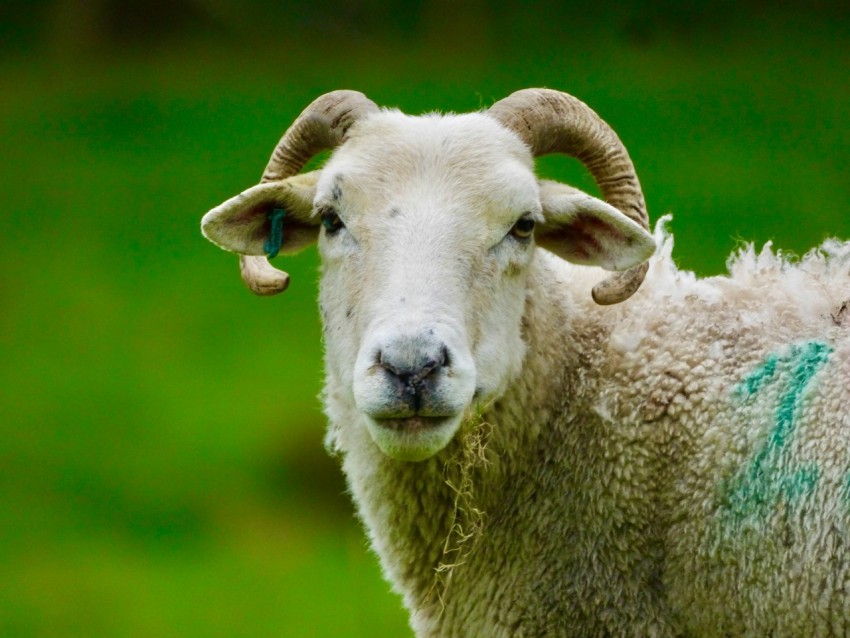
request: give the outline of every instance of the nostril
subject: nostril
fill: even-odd
[[[402,380],[406,380],[410,375],[408,372],[396,365],[395,365],[381,354],[380,352],[376,358],[376,364],[394,376]]]
[[[403,364],[403,362],[396,362],[392,361],[391,357],[385,357],[380,351],[376,357],[376,365],[384,369],[385,371],[405,385],[418,382],[417,370]]]

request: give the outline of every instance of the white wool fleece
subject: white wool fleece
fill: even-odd
[[[828,242],[793,265],[769,249],[744,248],[729,261],[730,276],[701,279],[677,269],[671,258],[672,240],[658,224],[658,248],[643,286],[627,303],[604,307],[592,303],[589,289],[599,278],[599,270],[573,266],[538,248],[529,272],[522,325],[526,351],[520,375],[440,453],[420,463],[397,462],[378,452],[347,398],[329,382],[324,393],[330,421],[329,446],[342,454],[349,484],[385,573],[403,598],[418,636],[841,636],[850,634],[850,389],[850,243]],[[467,444],[472,433],[486,441]]]

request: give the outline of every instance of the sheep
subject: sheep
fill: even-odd
[[[243,277],[256,294],[273,294],[287,287],[288,275],[271,267],[266,257],[299,250],[317,240],[322,262],[319,298],[325,350],[324,407],[329,420],[326,447],[339,456],[357,509],[387,579],[402,597],[417,636],[850,636],[850,347],[850,244],[831,239],[794,264],[770,249],[741,248],[729,261],[730,276],[701,279],[676,268],[663,219],[651,234],[643,197],[629,154],[612,129],[577,98],[548,89],[526,89],[479,113],[411,116],[378,107],[359,92],[339,91],[319,97],[281,138],[260,183],[213,209],[202,219],[203,234],[217,245],[240,254]],[[582,160],[598,183],[602,199],[535,176],[532,157],[555,151]],[[322,149],[335,149],[322,169],[299,175],[304,163]],[[597,284],[601,268],[615,273]]]

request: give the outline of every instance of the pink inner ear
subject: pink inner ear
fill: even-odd
[[[568,225],[561,227],[555,235],[558,241],[564,242],[559,248],[564,252],[570,254],[576,259],[584,262],[593,261],[599,256],[606,252],[605,246],[630,245],[632,242],[631,238],[625,236],[614,226],[594,216],[579,213]]]
[[[256,241],[263,242],[269,235],[271,228],[271,223],[269,216],[271,210],[277,206],[272,202],[264,202],[257,205],[250,207],[238,212],[231,217],[230,223],[234,225],[244,226],[250,230],[250,237],[252,241]]]
[[[233,215],[231,219],[234,223],[243,224],[256,223],[257,218],[266,219],[268,216],[268,212],[273,208],[273,204],[265,202],[252,207],[246,208]]]

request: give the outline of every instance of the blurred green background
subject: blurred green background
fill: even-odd
[[[321,371],[314,249],[284,262],[294,281],[284,296],[253,298],[239,281],[236,259],[203,240],[197,227],[202,213],[257,181],[278,136],[307,103],[325,91],[349,87],[408,112],[479,109],[521,87],[546,86],[569,91],[589,103],[620,133],[637,165],[653,219],[672,211],[679,264],[702,274],[723,273],[726,254],[745,239],[801,253],[830,234],[850,238],[846,149],[850,140],[850,11],[821,1],[801,8],[766,2],[531,3],[431,0],[264,1],[8,0],[0,3],[0,194],[0,636],[228,637],[233,636],[409,636],[399,600],[383,581],[352,511],[339,470],[322,449],[323,421],[318,399]],[[541,172],[594,190],[583,169],[562,158],[540,160]]]

